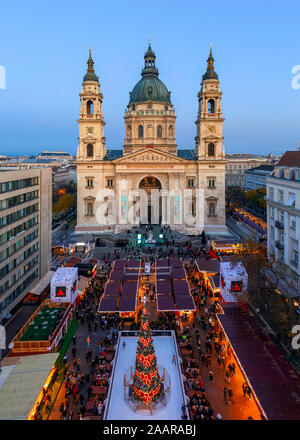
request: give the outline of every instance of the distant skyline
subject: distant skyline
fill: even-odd
[[[178,148],[194,148],[198,101],[197,96],[209,51],[209,44],[213,44],[213,54],[222,92],[222,107],[224,119],[224,143],[226,153],[280,154],[286,150],[297,149],[300,141],[300,89],[292,88],[292,67],[300,64],[300,40],[298,36],[300,5],[295,1],[284,3],[269,0],[269,7],[255,0],[245,6],[236,1],[205,3],[192,0],[185,2],[167,0],[144,3],[134,0],[125,3],[120,1],[102,2],[91,0],[87,4],[76,0],[61,2],[54,0],[46,4],[35,0],[27,1],[15,0],[2,6],[0,36],[2,44],[0,48],[0,64],[6,71],[6,89],[0,89],[0,154],[37,154],[44,150],[63,150],[76,155],[78,132],[77,120],[80,104],[79,95],[90,47],[104,97],[103,105],[107,149],[122,149],[124,139],[124,112],[129,100],[129,93],[139,79],[144,61],[143,57],[150,37],[161,79],[171,92],[171,100],[177,113],[176,136]]]

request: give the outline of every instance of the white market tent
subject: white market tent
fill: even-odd
[[[59,354],[57,353],[45,354],[19,357],[14,367],[10,370],[0,389],[0,420],[26,420],[41,390],[44,385]]]
[[[242,296],[247,291],[248,283],[248,275],[244,267],[241,262],[233,265],[230,261],[220,262],[220,291],[222,298],[224,302],[237,302],[237,298]]]
[[[74,302],[77,296],[78,276],[78,267],[59,267],[56,271],[51,281],[51,300],[54,302]]]

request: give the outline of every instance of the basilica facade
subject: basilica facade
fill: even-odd
[[[79,120],[79,144],[77,154],[77,181],[78,189],[76,233],[89,233],[96,234],[103,231],[121,231],[142,223],[165,224],[176,230],[189,234],[199,234],[204,230],[209,233],[221,233],[226,231],[225,220],[225,153],[223,145],[223,121],[219,80],[214,68],[214,60],[211,49],[207,62],[207,68],[202,78],[201,88],[198,94],[198,113],[196,121],[195,147],[191,149],[179,149],[176,143],[176,115],[168,89],[160,79],[156,63],[156,56],[150,45],[144,56],[144,66],[140,79],[130,93],[130,98],[124,115],[125,129],[125,138],[122,150],[111,150],[106,148],[106,139],[104,133],[105,124],[102,109],[103,98],[98,77],[95,72],[91,52],[87,63],[88,68],[83,80],[80,96],[81,102]]]

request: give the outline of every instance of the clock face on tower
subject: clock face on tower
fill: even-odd
[[[92,134],[94,131],[94,127],[87,127],[86,130],[88,134]]]

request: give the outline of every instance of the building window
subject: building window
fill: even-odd
[[[127,135],[128,139],[131,139],[132,134],[131,133],[131,125],[128,125],[127,128]]]
[[[143,126],[141,125],[139,125],[138,128],[138,138],[142,139],[144,136],[143,130]]]
[[[211,188],[215,188],[215,179],[211,178],[209,179],[208,180],[208,187]]]
[[[290,218],[290,227],[295,230],[296,228],[296,217],[292,216]]]
[[[208,113],[215,113],[215,101],[212,99],[211,98],[208,102]]]
[[[157,127],[157,136],[158,138],[162,138],[162,127],[163,126],[159,125]]]
[[[299,277],[297,273],[293,271],[291,271],[291,276],[294,282],[296,282],[298,285],[299,281]]]
[[[271,207],[271,219],[274,219],[275,217],[275,211],[273,207]]]
[[[87,179],[87,187],[89,188],[93,188],[93,179]]]
[[[284,224],[284,222],[285,216],[284,211],[280,211],[280,218],[279,216],[280,222]]]
[[[87,157],[93,157],[93,146],[92,144],[88,144],[87,147]]]
[[[87,103],[87,114],[89,115],[93,115],[93,101],[89,100]]]
[[[114,184],[113,179],[107,179],[107,187],[112,187],[114,186],[113,182]]]
[[[274,200],[274,189],[275,188],[271,187],[269,189],[269,198],[272,200]]]
[[[172,138],[173,138],[174,134],[173,133],[173,127],[171,124],[169,127],[169,137]]]
[[[93,202],[88,202],[87,205],[87,211],[86,215],[89,216],[93,216]]]
[[[213,201],[213,203],[209,203],[208,208],[209,208],[208,212],[209,210],[208,215],[211,216],[215,216],[216,214],[216,205]]]
[[[194,188],[195,187],[194,183],[194,179],[188,179],[187,182],[187,186],[190,188]]]
[[[274,239],[275,237],[275,230],[273,226],[271,226],[271,238]]]
[[[279,190],[278,193],[278,198],[279,202],[283,203],[284,201],[284,194],[283,190]]]
[[[213,143],[209,143],[211,144],[208,144],[208,156],[213,157],[211,156],[215,156],[215,145]]]
[[[147,137],[149,138],[153,138],[153,127],[152,125],[148,125],[147,128]]]
[[[287,204],[288,206],[295,207],[295,194],[293,193],[289,193],[289,198]]]

